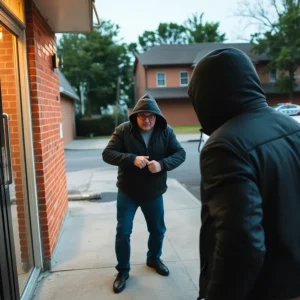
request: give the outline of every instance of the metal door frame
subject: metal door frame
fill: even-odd
[[[6,173],[4,170],[5,167],[4,156],[3,156],[5,149],[4,131],[2,113],[3,113],[2,108],[1,80],[0,82],[0,114],[1,118],[0,127],[0,191],[0,252],[0,278],[1,276],[0,285],[0,299],[19,300],[19,291],[17,274],[16,261],[14,254],[14,246],[12,228],[12,224],[10,206],[10,202],[8,186],[6,182],[7,178],[5,175]]]

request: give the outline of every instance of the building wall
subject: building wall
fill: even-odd
[[[267,65],[266,63],[262,63],[260,64],[255,64],[255,67],[258,74],[262,83],[266,83],[270,82],[269,73],[267,69]]]
[[[193,69],[189,67],[157,67],[153,68],[153,67],[148,69],[147,74],[147,78],[148,88],[155,88],[157,87],[156,76],[157,72],[164,72],[166,75],[166,87],[179,87],[180,85],[180,72],[183,71],[187,71],[189,74],[189,80],[191,77]]]
[[[64,155],[64,145],[63,140],[60,136],[60,124],[62,121],[61,114],[59,84],[58,75],[52,70],[51,63],[51,57],[56,51],[56,45],[55,36],[39,12],[33,0],[26,0],[27,45],[30,82],[30,90],[33,130],[34,148],[36,174],[41,228],[44,259],[44,268],[50,268],[50,259],[56,245],[62,224],[67,211],[68,203],[65,162]]]
[[[61,95],[61,111],[62,117],[63,135],[64,143],[65,145],[73,140],[75,136],[75,107],[74,100],[62,94]]]
[[[168,100],[170,99],[167,100],[157,100],[158,106],[159,104],[160,109],[167,121],[171,126],[186,125],[195,125],[199,124],[197,117],[192,105],[191,101],[184,99]]]
[[[137,62],[136,71],[134,79],[135,83],[135,102],[145,94],[146,82],[146,77],[145,70],[144,66]]]

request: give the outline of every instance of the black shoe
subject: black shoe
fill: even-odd
[[[113,285],[113,289],[115,293],[119,293],[121,292],[125,289],[126,285],[126,281],[129,277],[129,274],[127,273],[118,273],[118,274],[115,280],[114,281]]]
[[[169,274],[169,270],[165,264],[159,259],[154,259],[156,260],[151,259],[147,259],[147,266],[155,269],[157,273],[163,276],[168,276]]]

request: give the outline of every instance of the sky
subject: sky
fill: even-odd
[[[146,1],[142,0],[96,0],[96,6],[100,19],[106,20],[110,20],[121,27],[120,32],[120,36],[124,38],[124,42],[128,43],[133,42],[137,42],[139,36],[146,30],[154,31],[161,22],[168,23],[173,22],[181,25],[187,18],[192,16],[193,13],[204,13],[204,22],[220,22],[219,31],[226,34],[228,40],[225,42],[245,42],[250,39],[250,34],[257,31],[257,27],[251,26],[244,30],[244,25],[247,23],[242,23],[240,17],[236,17],[235,14],[238,9],[240,0],[150,0]]]

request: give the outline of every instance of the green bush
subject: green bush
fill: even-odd
[[[104,115],[99,118],[86,118],[76,119],[76,135],[79,136],[84,136],[88,137],[91,135],[96,136],[100,136],[111,135],[113,132],[115,128],[115,117],[114,115],[110,115],[106,114],[108,115]],[[123,115],[119,115],[118,118],[118,125],[126,121],[127,117]]]

